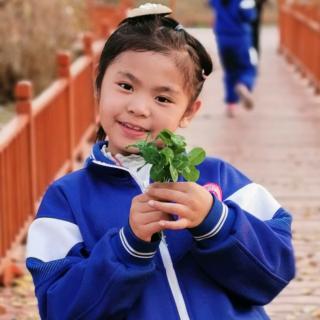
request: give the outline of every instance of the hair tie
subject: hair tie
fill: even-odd
[[[208,77],[209,76],[205,74],[205,70],[203,68],[202,71],[202,76],[203,80],[206,80]]]
[[[179,31],[184,30],[184,28],[182,24],[178,24],[174,29],[174,30]]]
[[[128,9],[127,18],[139,17],[141,16],[152,15],[167,15],[172,13],[172,10],[168,7],[161,4],[146,3],[146,4],[141,5],[137,8],[136,8],[129,10]]]

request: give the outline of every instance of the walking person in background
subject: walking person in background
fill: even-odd
[[[200,177],[197,182],[187,182],[180,177],[179,182],[155,183],[150,180],[151,165],[146,165],[138,150],[130,146],[138,141],[156,137],[164,128],[174,131],[179,127],[187,127],[202,105],[199,96],[205,80],[212,70],[212,61],[205,48],[176,21],[166,16],[172,11],[163,5],[147,4],[129,12],[130,16],[121,23],[108,39],[100,57],[96,81],[99,104],[100,126],[96,142],[84,168],[63,177],[51,184],[45,194],[36,217],[30,227],[28,235],[27,266],[33,277],[41,318],[62,320],[66,319],[189,320],[217,319],[221,320],[240,319],[246,320],[269,319],[262,306],[268,303],[291,281],[295,271],[293,250],[291,242],[291,216],[272,196],[265,188],[253,182],[228,163],[216,158],[208,157],[198,166]]]
[[[255,83],[256,75],[256,66],[258,61],[257,53],[253,46],[252,35],[252,22],[256,19],[257,13],[254,0],[209,0],[210,5],[214,11],[215,15],[214,29],[220,58],[224,71],[225,98],[227,115],[231,117],[235,116],[238,103],[240,100],[244,107],[249,110],[254,107],[254,103],[252,95],[252,91]]]
[[[255,0],[256,2],[256,10],[257,12],[256,17],[257,18],[252,21],[252,32],[253,42],[253,46],[256,50],[259,56],[260,56],[260,29],[262,17],[263,8],[267,0]]]

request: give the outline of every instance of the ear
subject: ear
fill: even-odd
[[[200,109],[202,105],[202,101],[199,99],[197,99],[192,105],[188,107],[184,114],[179,123],[179,127],[182,128],[184,128],[188,126],[190,122],[196,114]]]

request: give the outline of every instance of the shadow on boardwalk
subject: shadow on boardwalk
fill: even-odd
[[[251,114],[241,109],[237,119],[225,118],[223,102],[222,74],[217,59],[216,50],[211,30],[207,29],[196,29],[190,30],[207,46],[217,62],[216,71],[208,80],[203,92],[204,108],[188,129],[181,131],[191,145],[204,147],[209,155],[220,157],[232,163],[255,181],[267,187],[283,206],[287,208],[294,216],[293,230],[298,271],[296,279],[266,308],[272,319],[279,320],[293,319],[300,320],[320,319],[320,193],[320,102],[297,74],[276,52],[278,41],[276,28],[265,28],[262,33],[262,57],[260,65],[260,75],[255,93],[257,108]],[[18,281],[17,286],[11,289],[0,289],[0,320],[9,319],[37,319],[36,306],[32,292],[33,288],[29,276]],[[16,253],[22,261],[23,253]],[[6,312],[1,316],[4,307]]]

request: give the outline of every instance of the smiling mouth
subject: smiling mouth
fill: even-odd
[[[147,133],[150,132],[142,127],[138,126],[125,122],[118,121],[118,122],[120,125],[132,130],[139,132],[145,132]]]

